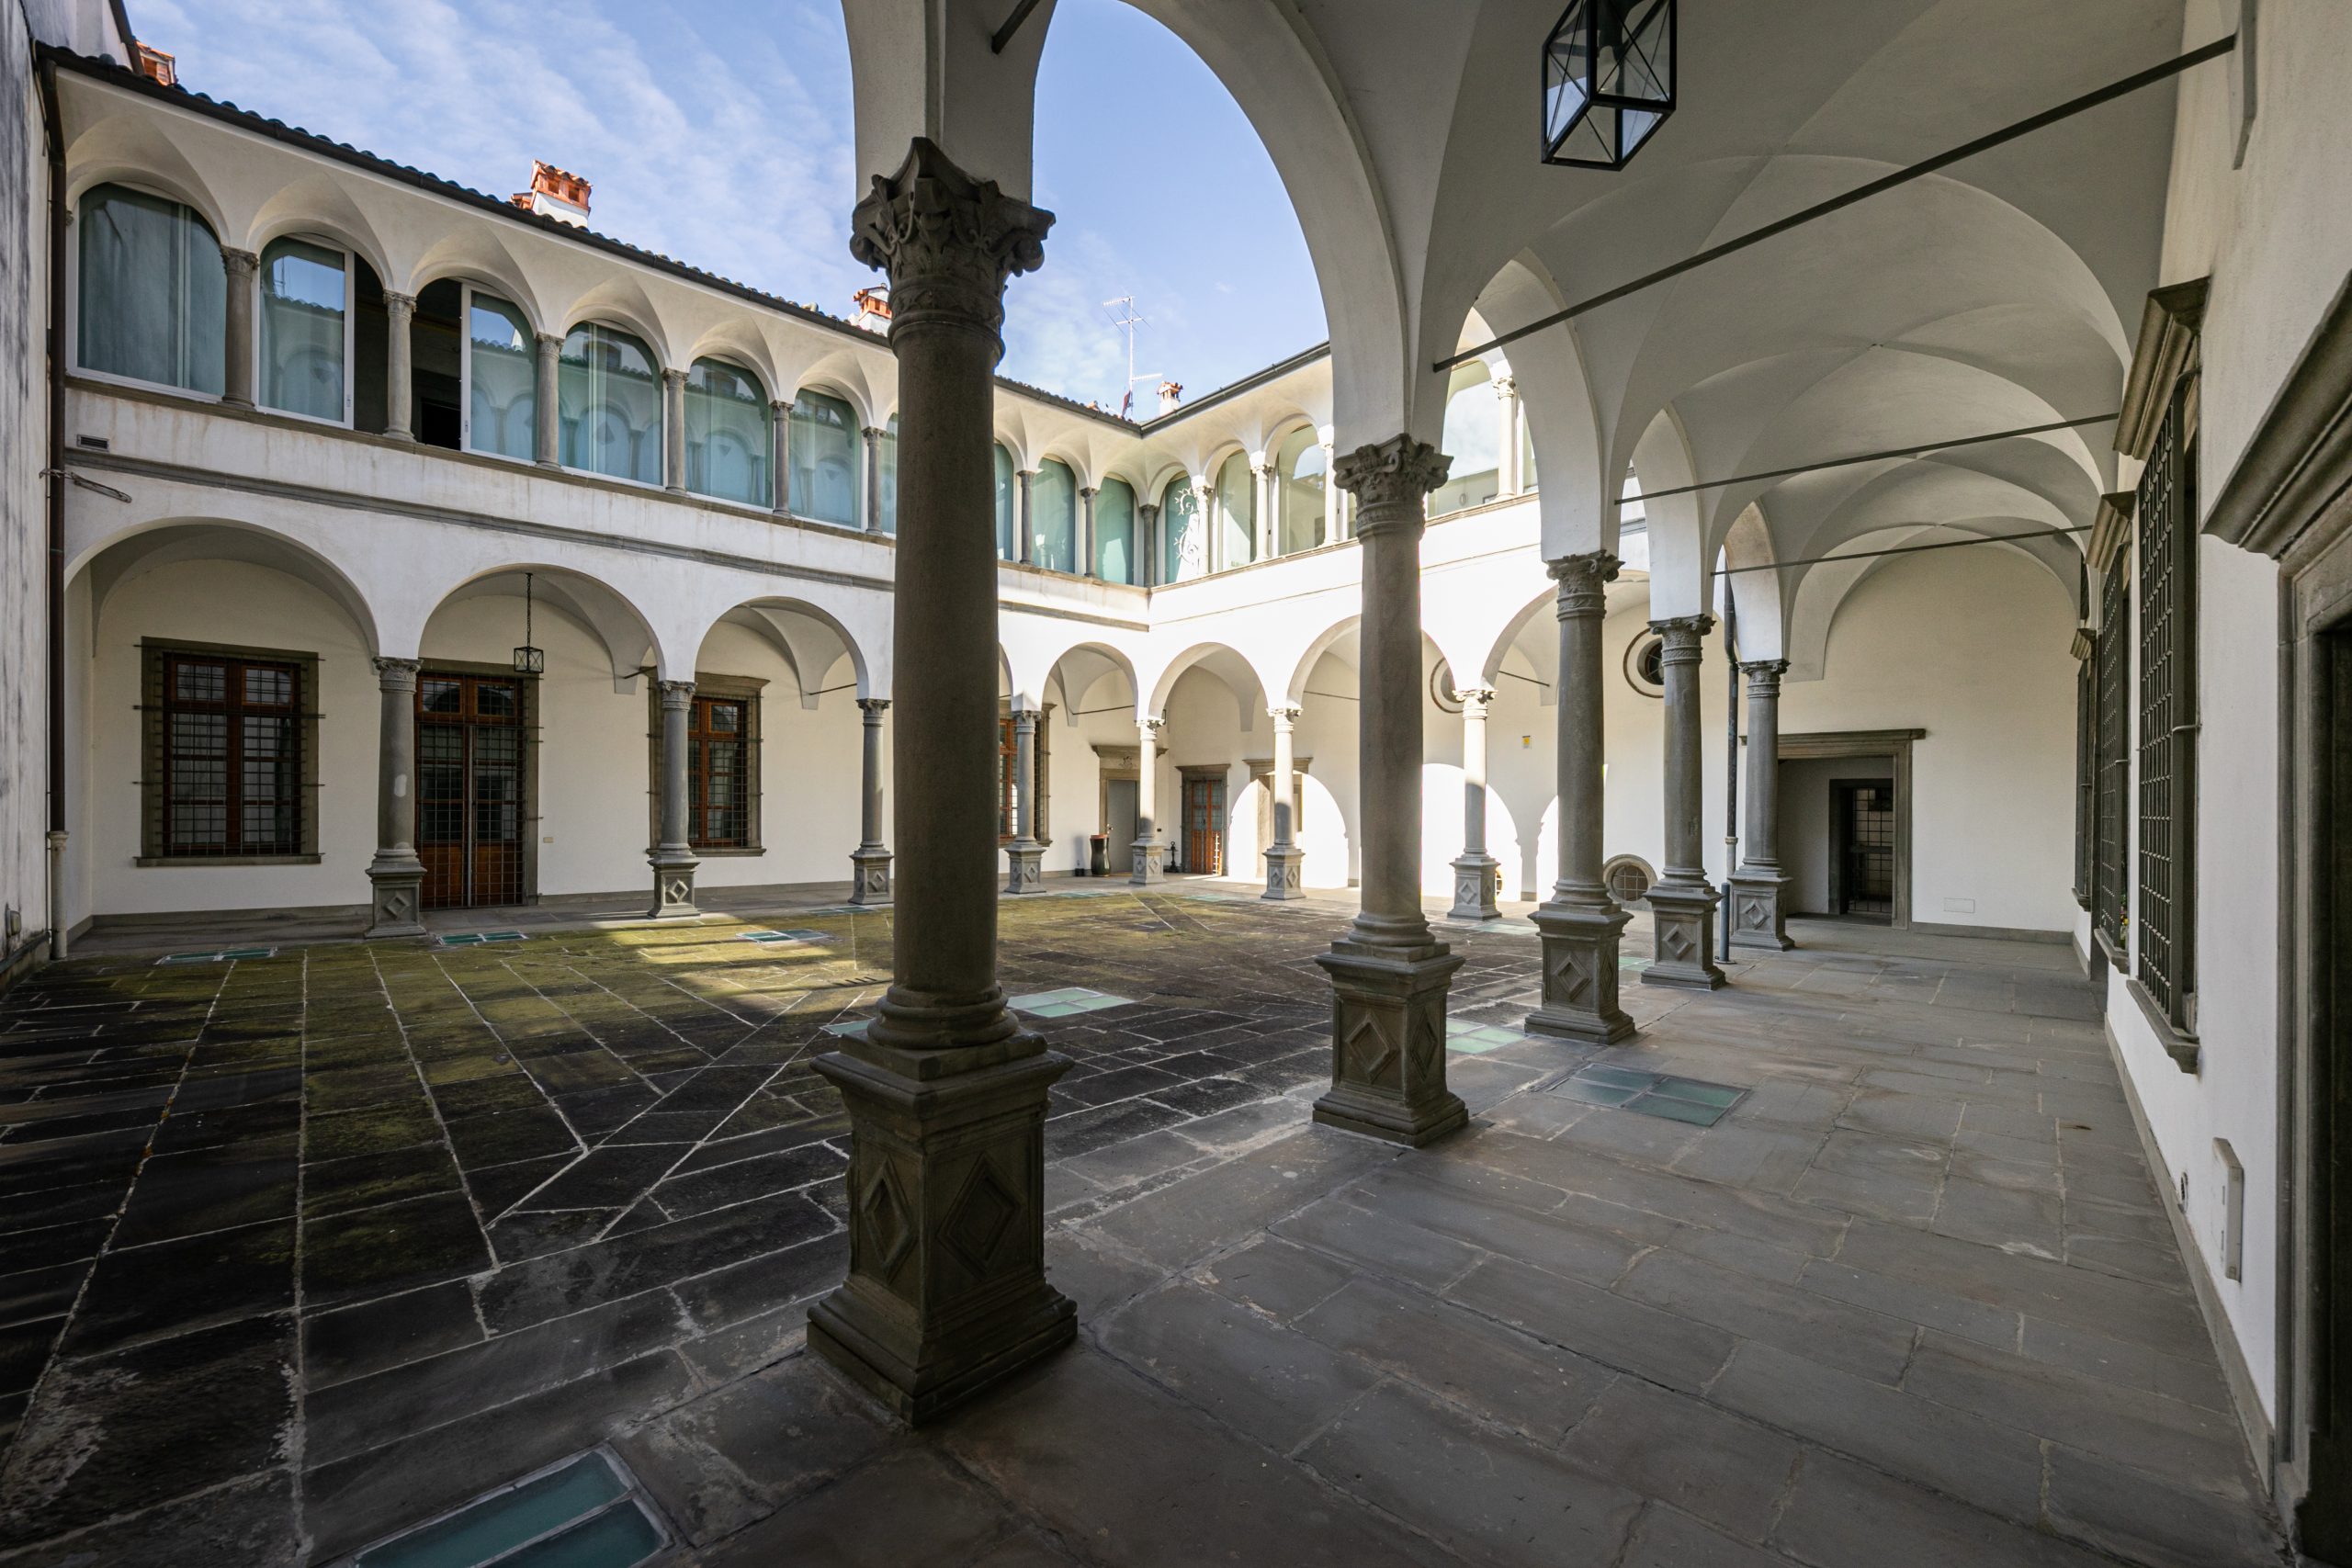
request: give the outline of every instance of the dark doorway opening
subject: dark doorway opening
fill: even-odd
[[[1891,924],[1894,911],[1896,841],[1895,785],[1892,779],[1833,781],[1831,788],[1830,913],[1845,917]]]
[[[427,671],[418,681],[416,748],[418,761],[417,852],[426,872],[421,902],[425,908],[475,908],[522,902],[526,896],[526,787],[525,682],[505,678]]]
[[[2352,627],[2341,626],[2311,638],[2309,678],[2309,900],[2302,952],[2310,1009],[2307,1042],[2311,1194],[2306,1224],[2311,1251],[2305,1272],[2310,1450],[2306,1461],[2308,1489],[2298,1511],[2299,1542],[2308,1554],[2333,1562],[2352,1560],[2352,961],[2344,950],[2352,937]]]

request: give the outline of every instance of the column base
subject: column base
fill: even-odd
[[[1464,961],[1434,941],[1415,947],[1383,949],[1343,939],[1315,961],[1331,976],[1333,986],[1333,1088],[1315,1102],[1312,1118],[1319,1123],[1419,1148],[1463,1128],[1468,1120],[1467,1106],[1446,1088],[1445,1004],[1451,977]]]
[[[1005,847],[1010,867],[1006,891],[1012,895],[1042,893],[1044,876],[1042,865],[1045,845],[1033,840],[1016,840]]]
[[[1144,886],[1162,883],[1165,878],[1165,855],[1163,847],[1154,840],[1138,839],[1131,844],[1132,869],[1129,880],[1132,886]]]
[[[1743,867],[1731,877],[1733,907],[1732,945],[1784,952],[1797,945],[1785,934],[1786,890],[1792,879],[1777,871],[1759,871]]]
[[[878,846],[864,846],[853,852],[853,890],[849,903],[861,906],[885,904],[891,900],[891,852]]]
[[[1459,920],[1485,920],[1501,918],[1497,900],[1496,877],[1500,863],[1489,855],[1466,853],[1451,863],[1454,874],[1454,900],[1448,918]]]
[[[654,900],[647,918],[659,919],[695,919],[700,913],[695,900],[695,879],[698,862],[692,854],[682,850],[667,848],[656,851],[649,859],[653,871]]]
[[[1302,870],[1304,851],[1293,844],[1276,846],[1264,852],[1267,879],[1262,899],[1284,901],[1303,898]]]
[[[1663,881],[1653,886],[1647,896],[1654,915],[1655,957],[1641,977],[1643,984],[1713,990],[1729,983],[1713,959],[1713,919],[1720,897],[1705,883]]]
[[[370,864],[368,874],[372,885],[369,924],[364,935],[368,939],[408,937],[427,934],[422,920],[421,889],[425,872],[422,863],[413,858],[405,860],[379,860]]]
[[[923,1424],[1076,1337],[1075,1307],[1045,1278],[1043,1126],[1049,1087],[1071,1064],[1030,1032],[984,1045],[910,1052],[865,1043],[818,1058],[815,1069],[842,1091],[852,1122],[852,1157],[847,1184],[852,1255],[847,1279],[808,1311],[809,1348],[907,1423]]]
[[[1541,933],[1543,989],[1541,1005],[1522,1021],[1527,1032],[1610,1044],[1634,1035],[1637,1026],[1620,1006],[1621,936],[1631,916],[1607,900],[1590,906],[1548,901],[1531,916]]]

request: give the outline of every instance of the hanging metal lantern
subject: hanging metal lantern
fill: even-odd
[[[532,644],[532,589],[533,574],[526,572],[526,643],[513,649],[513,668],[518,674],[536,675],[544,673],[544,651]]]
[[[1622,169],[1675,107],[1677,0],[1574,0],[1546,39],[1543,62],[1544,161],[1551,164]]]

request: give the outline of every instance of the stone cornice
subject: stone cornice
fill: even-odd
[[[2179,377],[2194,367],[2196,348],[2211,280],[2202,278],[2154,289],[2147,298],[2116,431],[2116,450],[2141,461],[2146,459]]]
[[[2086,546],[2086,559],[2093,570],[2105,573],[2130,540],[2131,524],[2136,509],[2137,491],[2125,491],[2102,496],[2095,513],[2094,523]]]
[[[2243,548],[2284,561],[2292,549],[2297,562],[2305,561],[2352,529],[2352,279],[2346,279],[2327,309],[2292,368],[2289,371],[2213,502],[2204,524],[2204,531]]]

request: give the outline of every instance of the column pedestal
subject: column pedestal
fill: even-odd
[[[865,1034],[814,1064],[842,1093],[853,1128],[848,1178],[849,1276],[809,1311],[809,1348],[908,1421],[924,1422],[1075,1337],[1075,1307],[1044,1277],[1044,1126],[1049,1086],[1069,1065],[1009,1011],[996,972],[997,580],[992,539],[970,521],[989,515],[994,367],[1001,355],[1002,288],[1012,274],[1038,267],[1050,216],[967,175],[920,137],[896,175],[875,178],[854,220],[853,254],[889,274],[901,422],[895,668],[896,846],[905,852],[893,921],[892,981]]]
[[[1363,908],[1348,933],[1317,959],[1333,983],[1333,1087],[1315,1103],[1317,1122],[1419,1147],[1466,1124],[1467,1108],[1446,1088],[1445,1010],[1450,978],[1464,962],[1431,936],[1419,903],[1422,669],[1419,549],[1427,495],[1443,480],[1451,461],[1424,443],[1401,435],[1355,451],[1336,464],[1334,480],[1357,496],[1363,556],[1359,761]]]
[[[863,744],[862,840],[852,856],[854,870],[851,904],[863,906],[887,904],[891,898],[891,854],[882,839],[883,799],[882,741],[884,716],[889,705],[888,699],[860,698],[857,703],[864,715]]]
[[[1636,1026],[1621,1007],[1621,939],[1630,917],[1614,902],[1602,878],[1604,800],[1603,636],[1607,583],[1616,578],[1621,563],[1611,553],[1595,551],[1552,561],[1548,572],[1559,585],[1555,596],[1560,677],[1555,750],[1555,773],[1559,797],[1557,879],[1549,897],[1532,917],[1541,934],[1542,1001],[1522,1024],[1532,1033],[1607,1043],[1631,1037]]]
[[[1704,870],[1701,822],[1702,806],[1701,713],[1698,680],[1703,637],[1713,625],[1713,617],[1702,615],[1652,622],[1652,627],[1661,636],[1665,694],[1665,775],[1666,862],[1660,878],[1648,892],[1655,929],[1655,958],[1641,978],[1647,985],[1713,989],[1727,983],[1713,956],[1713,918],[1720,900]]]
[[[373,661],[379,679],[379,846],[368,871],[371,886],[369,939],[425,935],[421,910],[421,887],[426,873],[413,848],[416,790],[414,767],[415,695],[420,662],[411,660],[378,658]]]
[[[662,840],[648,856],[653,874],[654,899],[648,917],[658,919],[695,918],[700,914],[695,901],[695,874],[699,863],[689,844],[688,754],[691,704],[695,687],[693,682],[665,681],[659,682],[662,728]]]

